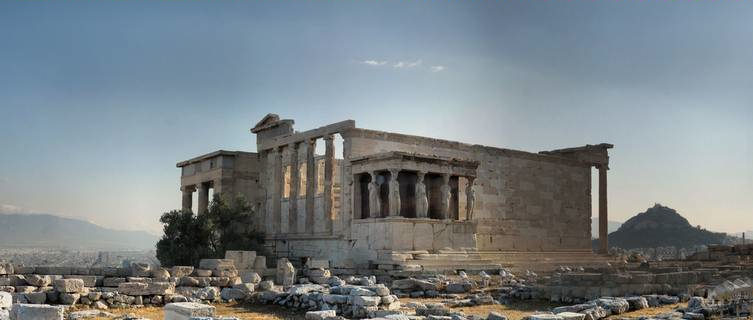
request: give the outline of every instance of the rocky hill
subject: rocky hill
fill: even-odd
[[[728,243],[730,238],[724,233],[712,232],[692,225],[674,209],[657,204],[643,212],[626,221],[617,231],[610,233],[608,238],[610,247],[619,247],[624,249],[666,247],[671,246],[678,248],[689,248],[700,245]],[[594,247],[598,245],[598,241],[594,241]]]
[[[108,229],[86,221],[45,214],[0,214],[0,247],[53,248],[112,250],[153,250],[158,239],[155,235],[142,231],[125,231]]]

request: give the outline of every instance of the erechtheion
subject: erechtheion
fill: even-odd
[[[277,257],[287,257],[294,261],[305,258],[326,259],[335,267],[351,268],[358,267],[443,269],[459,265],[483,268],[489,265],[517,261],[561,263],[586,262],[600,258],[592,252],[591,228],[592,168],[598,169],[599,189],[600,253],[606,252],[607,190],[608,151],[613,145],[600,144],[535,153],[358,128],[352,119],[301,132],[293,131],[294,121],[269,113],[250,130],[256,136],[257,152],[217,151],[179,163],[184,209],[193,208],[193,192],[198,190],[197,213],[206,212],[210,188],[214,193],[242,195],[257,209],[260,219],[256,227],[265,234],[266,244]],[[316,145],[323,142],[324,155],[316,155]],[[342,159],[336,158],[336,148],[341,148]]]

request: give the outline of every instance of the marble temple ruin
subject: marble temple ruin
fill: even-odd
[[[408,269],[412,268],[441,269],[461,265],[486,269],[490,266],[518,262],[541,264],[549,261],[552,266],[567,263],[603,261],[607,248],[607,178],[610,144],[600,144],[534,153],[388,132],[357,128],[352,119],[301,132],[293,131],[294,121],[269,113],[250,130],[256,136],[257,152],[217,151],[178,163],[181,173],[182,204],[184,209],[194,209],[193,192],[198,192],[195,212],[201,214],[207,210],[210,193],[242,195],[255,207],[260,218],[255,228],[264,233],[266,245],[277,258],[284,257],[296,262],[307,258],[328,259],[333,267],[352,268]],[[592,168],[598,171],[599,252],[592,252],[591,226]],[[324,155],[316,154],[316,145],[324,141]],[[336,148],[341,148],[342,159],[336,158]]]

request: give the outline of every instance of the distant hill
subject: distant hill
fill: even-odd
[[[673,246],[679,248],[688,248],[700,245],[727,243],[730,238],[724,233],[719,233],[708,231],[699,227],[694,227],[674,209],[657,204],[653,207],[649,208],[644,212],[640,213],[626,221],[619,229],[608,236],[610,247],[619,247],[625,249]],[[594,241],[594,246],[598,246],[598,241]]]
[[[45,214],[0,214],[0,247],[26,247],[49,248],[89,249],[108,250],[154,250],[158,237],[143,231],[125,231],[108,229],[86,221]]]
[[[593,217],[591,223],[591,227],[592,239],[594,239],[598,238],[599,234],[599,220],[597,217]],[[622,224],[621,222],[616,221],[608,220],[608,233],[611,233],[617,230]]]

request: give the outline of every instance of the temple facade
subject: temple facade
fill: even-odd
[[[579,260],[592,256],[591,231],[592,168],[598,169],[599,184],[600,252],[606,254],[607,191],[608,150],[612,145],[602,144],[534,153],[358,128],[352,119],[301,132],[293,131],[294,121],[269,113],[250,130],[256,136],[257,152],[218,151],[179,163],[183,208],[195,210],[199,214],[206,211],[210,189],[213,193],[242,195],[252,203],[260,217],[256,228],[265,234],[265,243],[274,255],[295,260],[310,258],[329,260],[332,267],[353,268],[438,268],[454,264],[477,265],[481,268],[491,264],[501,264],[523,254],[535,260],[538,254],[556,255],[562,253],[579,255]],[[193,192],[198,192],[196,206]],[[339,147],[343,158],[337,157]]]

